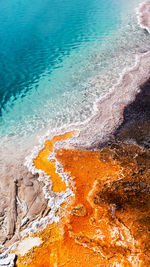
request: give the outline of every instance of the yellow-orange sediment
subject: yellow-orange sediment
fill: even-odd
[[[137,166],[135,162],[132,153],[126,155],[124,161],[114,160],[114,155],[111,150],[95,151],[85,151],[71,148],[69,149],[61,149],[56,151],[56,157],[62,165],[65,172],[68,172],[74,182],[74,186],[72,186],[75,196],[69,203],[63,204],[59,211],[61,219],[58,224],[48,225],[45,230],[35,234],[44,241],[40,247],[35,248],[23,257],[18,257],[17,266],[41,267],[62,266],[68,267],[77,266],[87,266],[91,267],[100,266],[123,266],[149,266],[149,256],[147,251],[143,244],[146,239],[148,245],[150,242],[146,235],[148,228],[144,228],[144,237],[140,240],[138,229],[140,223],[137,219],[142,220],[144,215],[141,210],[137,210],[134,204],[130,203],[130,199],[134,203],[134,194],[127,195],[123,196],[126,189],[122,189],[125,182],[129,186],[132,173],[137,173]],[[72,137],[74,133],[67,133],[66,135],[58,136],[51,140],[46,142],[45,147],[39,154],[34,163],[36,167],[43,170],[50,175],[53,182],[53,191],[60,192],[65,190],[66,186],[55,172],[55,167],[54,162],[50,162],[47,157],[54,147],[55,142],[62,139],[67,139]],[[134,237],[137,236],[137,245],[139,249],[136,248]],[[126,177],[124,182],[119,183],[122,179],[123,175]],[[138,153],[137,149],[133,147],[134,154]],[[125,198],[125,205],[120,206]],[[109,191],[114,187],[113,192]],[[146,255],[143,254],[144,248]],[[112,202],[108,203],[111,198]],[[118,184],[115,186],[116,180]],[[149,227],[149,223],[148,225],[143,227]]]
[[[77,132],[73,131],[75,132],[68,132],[63,135],[56,136],[51,140],[46,141],[44,149],[40,151],[38,156],[34,161],[35,166],[37,169],[45,171],[50,177],[51,180],[53,184],[52,189],[53,192],[60,192],[65,191],[67,187],[66,186],[65,182],[62,182],[61,177],[56,173],[55,162],[51,161],[48,160],[49,153],[53,151],[55,143],[58,141],[65,140],[71,138]]]

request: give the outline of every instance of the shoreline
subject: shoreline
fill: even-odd
[[[140,4],[139,8],[137,10],[137,16],[138,22],[141,28],[146,29],[150,35],[150,18],[149,14],[150,12],[148,6],[149,8],[150,2],[149,0],[147,0],[145,1],[144,2]]]
[[[122,122],[123,120],[123,112],[124,108],[134,101],[135,97],[141,91],[140,87],[149,79],[150,75],[150,52],[143,52],[145,53],[136,56],[135,60],[135,64],[130,68],[126,68],[120,73],[120,77],[115,85],[111,88],[107,94],[102,97],[98,98],[93,104],[93,109],[91,117],[82,122],[73,123],[67,126],[59,128],[53,131],[48,131],[44,136],[40,138],[40,147],[42,147],[47,139],[57,134],[65,133],[66,131],[70,131],[77,130],[81,132],[75,141],[73,138],[73,145],[76,147],[86,149],[90,149],[90,147],[94,147],[100,141],[103,145],[110,139],[115,131]],[[139,24],[141,28],[146,29],[150,34],[150,23],[149,19],[148,24],[144,21],[141,18],[146,15],[146,19],[148,19],[147,13],[143,15],[146,7],[147,11],[147,5],[150,5],[150,0],[147,0],[142,3],[136,9],[137,19]],[[35,148],[32,154],[36,155],[41,148]],[[105,124],[101,126],[98,125],[105,122]],[[86,133],[89,129],[90,134]],[[121,87],[121,90],[117,89]],[[124,95],[122,98],[122,93]],[[108,110],[105,109],[108,107]]]
[[[113,140],[116,129],[122,124],[123,120],[123,113],[125,108],[134,101],[137,95],[140,91],[141,85],[146,83],[150,76],[150,52],[147,52],[142,55],[137,56],[135,65],[131,68],[123,71],[118,82],[110,92],[100,100],[98,99],[94,105],[93,111],[93,115],[87,120],[84,123],[70,126],[63,130],[64,133],[75,129],[80,131],[79,135],[67,141],[60,142],[60,145],[64,147],[70,146],[80,149],[84,149],[86,150],[91,149],[93,150],[97,148],[97,146],[107,143],[109,140]],[[46,137],[41,137],[41,145],[33,149],[33,153],[26,157],[26,161],[25,165],[28,169],[33,175],[40,174],[40,171],[33,167],[33,161],[45,145],[45,141],[49,139],[49,134],[46,134]],[[143,20],[143,15],[144,9],[150,2],[150,1],[145,1],[147,2],[142,3],[138,9],[137,15],[141,28],[147,29],[150,34],[150,21]],[[61,129],[57,131],[62,134]],[[0,267],[1,265],[1,257],[0,259]],[[122,90],[118,90],[119,87]],[[123,95],[124,98],[122,98],[122,93]],[[7,266],[12,266],[8,264]],[[46,189],[46,182],[45,187]]]
[[[103,144],[112,138],[115,131],[122,122],[123,120],[123,114],[124,108],[132,102],[133,102],[136,96],[140,91],[140,86],[148,80],[150,76],[150,51],[141,56],[137,56],[135,66],[128,70],[124,70],[120,77],[119,81],[109,93],[101,99],[96,101],[94,108],[95,114],[87,121],[85,126],[80,132],[76,146],[79,148],[88,149],[96,147],[97,143]],[[146,69],[143,71],[144,67]]]

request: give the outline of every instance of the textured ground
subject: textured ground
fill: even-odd
[[[62,165],[65,171],[71,176],[73,181],[70,185],[75,195],[68,203],[62,205],[58,212],[62,218],[58,224],[49,225],[43,232],[39,232],[36,236],[40,237],[43,242],[39,247],[35,248],[23,257],[18,258],[18,266],[87,266],[116,266],[112,264],[120,264],[120,266],[149,266],[149,255],[150,237],[149,233],[150,225],[150,206],[149,202],[150,194],[150,153],[142,149],[137,145],[124,143],[124,144],[117,143],[96,151],[89,151],[67,148],[69,149],[61,149],[57,151],[56,157]],[[41,156],[35,160],[35,166],[41,162]],[[48,167],[48,163],[44,166]]]
[[[0,197],[0,203],[1,201],[0,210],[0,237],[1,251],[2,253],[5,249],[16,241],[20,239],[20,232],[32,221],[36,218],[40,218],[46,212],[47,208],[47,201],[44,197],[43,190],[42,192],[43,183],[37,180],[37,176],[32,174],[28,172],[27,168],[23,166],[18,166],[14,168],[14,179],[12,179],[12,172],[13,166],[8,166],[7,176],[1,176]],[[11,175],[9,175],[9,170],[11,171]]]
[[[149,202],[150,196],[150,138],[149,133],[150,125],[149,121],[150,111],[149,105],[150,101],[150,84],[149,80],[141,86],[141,91],[136,97],[134,101],[125,108],[123,115],[123,121],[116,131],[111,141],[103,145],[100,143],[89,150],[70,147],[55,150],[55,157],[61,164],[65,172],[71,177],[71,181],[68,186],[73,190],[74,194],[70,201],[62,205],[58,212],[61,219],[59,223],[50,225],[44,230],[34,235],[40,237],[43,243],[38,247],[36,247],[23,257],[19,256],[17,263],[19,267],[26,266],[81,266],[123,266],[150,266],[150,206]],[[56,137],[51,141],[47,142],[44,149],[40,152],[34,163],[36,167],[44,170],[48,173],[51,173],[54,184],[53,190],[60,192],[66,188],[57,173],[55,175],[55,160],[50,161],[46,158],[59,140],[69,137],[68,133],[61,136]]]
[[[150,201],[150,138],[149,134],[150,126],[149,120],[150,116],[150,82],[149,80],[141,86],[141,90],[136,96],[135,100],[124,109],[123,114],[122,124],[117,128],[109,142],[105,143],[97,142],[97,145],[92,146],[83,149],[73,147],[72,142],[65,141],[71,139],[78,132],[68,132],[62,135],[55,136],[52,140],[46,141],[45,146],[34,160],[34,166],[38,169],[44,171],[52,182],[51,192],[57,199],[61,198],[68,188],[75,194],[66,200],[55,209],[55,213],[61,218],[59,222],[50,224],[43,230],[39,230],[22,240],[14,251],[17,256],[17,266],[21,267],[26,266],[32,267],[69,266],[118,266],[150,266]],[[43,218],[48,215],[53,208],[48,205],[48,199],[46,199],[43,190],[44,182],[40,182],[37,175],[30,174],[24,166],[18,166],[18,173],[14,167],[14,181],[9,176],[9,168],[13,169],[13,166],[8,166],[8,177],[3,177],[3,188],[1,185],[1,242],[4,246],[2,251],[16,241],[21,239],[20,233],[24,229],[28,229],[29,224],[32,220]],[[60,173],[66,174],[67,184]],[[65,142],[59,145],[59,141]],[[48,193],[50,188],[46,188]]]
[[[1,175],[0,196],[0,248],[3,253],[10,245],[17,244],[13,251],[17,256],[17,266],[21,267],[25,266],[34,267],[68,266],[150,266],[150,146],[150,80],[148,80],[150,73],[150,53],[143,53],[138,59],[133,69],[126,72],[122,77],[112,92],[105,98],[97,104],[97,112],[81,129],[78,138],[72,139],[69,146],[64,143],[61,148],[57,146],[58,142],[72,138],[77,133],[71,132],[56,136],[51,140],[46,141],[45,146],[34,160],[34,166],[39,170],[45,172],[52,184],[47,182],[45,188],[45,180],[39,179],[39,174],[35,175],[31,174],[23,164],[15,166],[9,163],[6,167],[7,176]],[[149,8],[150,2],[146,1],[139,10],[139,21],[145,29],[149,30],[150,26],[149,15]],[[6,266],[13,267],[15,254],[0,254],[0,266]],[[49,214],[54,215],[55,219],[53,223],[47,225],[43,231],[40,225],[40,219],[48,218]],[[37,230],[23,239],[21,235],[24,229],[28,231],[32,221],[36,221]],[[72,190],[73,194],[68,195],[63,201],[63,195]],[[50,194],[50,198],[45,198],[46,194]],[[61,219],[57,223],[58,215]]]

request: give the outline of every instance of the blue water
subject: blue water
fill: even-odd
[[[83,91],[86,80],[99,72],[99,63],[90,63],[95,54],[92,55],[93,51],[97,51],[105,39],[119,29],[122,22],[122,13],[125,2],[120,0],[35,0],[1,0],[0,9],[0,118],[1,136],[8,134],[12,135],[23,134],[27,131],[34,132],[35,129],[46,127],[47,122],[54,127],[56,121],[65,121],[65,116],[61,109],[68,110],[68,114],[73,112],[70,110],[73,108],[75,112],[73,116],[75,116],[78,106],[85,100],[80,98],[81,92]],[[79,112],[82,113],[82,107]]]

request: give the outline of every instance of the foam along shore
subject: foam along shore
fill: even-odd
[[[59,216],[59,221],[47,225],[45,229],[40,229],[32,235],[35,238],[39,237],[42,242],[40,246],[30,250],[26,254],[22,256],[18,254],[17,266],[21,267],[26,266],[33,267],[62,265],[67,266],[84,266],[87,264],[92,267],[101,265],[106,266],[110,265],[131,266],[149,266],[149,249],[150,243],[149,230],[150,226],[149,213],[150,182],[149,169],[149,163],[150,154],[148,150],[129,140],[132,127],[135,121],[134,119],[131,125],[124,128],[124,131],[121,130],[118,135],[120,140],[112,140],[110,144],[100,149],[89,150],[79,149],[72,146],[76,133],[70,132],[56,136],[51,140],[47,140],[43,148],[34,159],[34,165],[37,170],[39,169],[51,175],[54,187],[51,189],[60,193],[64,188],[63,182],[66,181],[66,186],[69,187],[72,193],[66,202],[62,203],[55,213]],[[150,87],[148,81],[141,86],[146,98],[146,95]],[[133,104],[137,105],[136,99]],[[144,124],[143,125],[143,131],[145,131]]]
[[[150,52],[146,52],[136,56],[136,60],[134,66],[128,69],[124,69],[120,76],[117,84],[112,88],[108,94],[101,99],[96,101],[94,105],[94,110],[93,115],[84,125],[83,129],[81,129],[80,134],[78,138],[76,146],[82,148],[87,148],[96,147],[98,143],[106,143],[113,135],[118,127],[123,121],[123,112],[125,107],[134,101],[135,97],[140,91],[140,86],[148,80],[150,76]],[[138,22],[141,28],[146,29],[150,34],[150,0],[147,0],[141,3],[137,9],[137,16]]]
[[[122,122],[123,120],[123,112],[126,106],[133,102],[137,94],[140,90],[140,86],[150,77],[150,51],[137,57],[136,63],[134,67],[123,72],[116,86],[112,89],[110,93],[101,100],[96,102],[94,108],[94,115],[80,127],[80,132],[78,137],[74,137],[64,144],[69,147],[69,146],[81,148],[83,149],[96,148],[97,144],[106,142],[112,138],[115,131]],[[34,217],[31,210],[30,216],[24,216],[27,212],[26,205],[23,206],[24,200],[19,203],[19,199],[14,205],[14,209],[16,209],[15,205],[19,205],[21,210],[23,210],[23,218],[21,214],[21,219],[25,218],[27,220],[22,222],[25,235],[38,230],[43,224],[45,226],[51,223],[56,223],[60,220],[57,214],[59,209],[63,203],[69,199],[68,197],[73,197],[71,187],[65,196],[64,193],[69,184],[68,175],[68,169],[66,176],[63,177],[64,181],[59,181],[55,186],[56,191],[51,194],[52,185],[49,181],[49,175],[46,171],[42,170],[42,164],[46,163],[41,161],[40,165],[35,168],[35,173],[29,179],[23,179],[25,187],[21,188],[20,195],[26,187],[31,188],[31,191],[34,191],[33,198],[28,202],[29,207],[34,198],[35,207],[33,209],[34,211],[40,201],[40,199],[35,200],[35,194],[36,188],[43,187],[44,191],[40,192],[40,198],[44,200],[42,204],[43,209],[43,213],[40,212]],[[150,6],[150,1],[146,1],[147,2],[141,5],[138,11],[138,16],[141,27],[145,28],[150,32],[148,13],[148,6]],[[14,237],[15,225],[17,219],[14,220],[14,215],[10,220],[10,224],[13,217],[13,231],[11,228],[11,235],[10,239]],[[71,238],[75,238],[75,243],[82,243],[83,247],[86,247],[86,242],[79,241],[79,237],[72,236]],[[84,218],[85,212],[84,207],[82,207],[77,205],[77,208],[73,209],[76,211],[80,210]],[[17,228],[18,234],[11,242],[19,242],[20,240],[19,234],[20,228]],[[18,266],[23,266],[24,258],[19,257],[20,262]],[[0,259],[0,266],[4,266],[3,260],[3,256]],[[115,204],[112,207],[112,215],[115,211]],[[31,266],[41,266],[36,263],[31,264]],[[132,256],[130,255],[128,260],[133,261]],[[12,266],[12,261],[5,266]],[[36,176],[36,173],[39,173],[39,180]],[[89,253],[87,249],[83,253]],[[32,161],[33,163],[35,156],[33,156]],[[32,186],[29,180],[32,179]],[[45,244],[48,245],[48,238]],[[51,165],[51,169],[56,170]],[[54,239],[58,237],[57,235],[53,237]],[[63,235],[58,235],[61,239]],[[47,150],[49,153],[54,151]],[[79,162],[81,159],[79,156],[78,158]],[[60,229],[62,230],[63,226],[61,225]],[[8,241],[8,246],[10,245],[10,241]],[[52,251],[56,250],[54,245],[54,247]],[[43,144],[42,149],[46,146]],[[144,16],[146,16],[146,20],[144,20]],[[59,229],[54,227],[56,231]],[[124,228],[122,233],[124,236]],[[46,235],[48,232],[42,233]],[[52,265],[44,265],[48,267]],[[68,150],[69,154],[72,151]],[[28,172],[25,171],[25,176]],[[40,154],[38,150],[37,155]],[[39,171],[37,167],[41,168]],[[97,257],[100,254],[96,254]],[[91,256],[91,259],[95,256]],[[56,261],[53,258],[52,261]],[[51,231],[49,230],[49,235]],[[135,247],[133,246],[131,250]],[[54,211],[52,208],[53,205]],[[73,231],[72,235],[74,235]],[[62,160],[63,162],[63,155]],[[54,174],[55,179],[55,173]]]
[[[12,258],[15,254],[10,255],[4,250],[7,249],[21,255],[24,251],[28,252],[32,247],[32,239],[33,241],[33,246],[40,244],[39,239],[35,238],[29,238],[28,235],[44,228],[48,224],[52,224],[59,221],[59,217],[57,214],[59,207],[73,195],[72,190],[67,186],[69,182],[69,176],[64,173],[63,172],[54,157],[50,162],[48,159],[50,152],[54,156],[55,143],[70,138],[78,132],[67,132],[64,135],[56,136],[47,142],[46,146],[42,145],[43,149],[39,155],[39,164],[36,167],[32,157],[30,172],[28,171],[26,166],[19,166],[20,173],[16,172],[16,179],[11,182],[9,187],[7,183],[6,187],[11,194],[9,199],[9,193],[6,200],[6,196],[3,193],[1,197],[6,201],[1,203],[1,209],[3,209],[3,213],[1,213],[1,234],[0,238],[1,244],[1,251],[5,254],[1,254],[0,262],[0,266],[3,266],[6,261],[10,267],[9,259],[12,265]],[[5,208],[8,204],[7,201],[10,200],[8,212]],[[7,224],[5,221],[6,215],[7,217]],[[30,243],[30,246],[26,245]],[[36,158],[35,152],[34,157]],[[28,163],[27,165],[29,169]]]
[[[124,113],[124,117],[123,128],[118,129],[116,139],[106,146],[101,149],[89,150],[82,150],[70,146],[74,133],[68,133],[56,136],[51,140],[45,141],[45,146],[34,160],[34,166],[45,171],[51,171],[53,182],[58,173],[63,177],[62,172],[69,178],[68,185],[73,193],[72,197],[67,202],[62,204],[58,212],[60,219],[58,223],[54,223],[46,226],[44,230],[35,232],[34,236],[39,238],[43,241],[41,245],[31,250],[23,256],[19,255],[17,263],[19,267],[26,266],[34,267],[59,265],[70,266],[81,266],[87,264],[92,267],[99,264],[106,266],[116,264],[123,266],[149,266],[149,249],[150,243],[149,230],[150,226],[149,213],[150,182],[149,169],[149,163],[150,154],[146,147],[140,146],[133,141],[133,136],[138,142],[138,137],[142,131],[145,140],[144,132],[149,137],[149,129],[145,125],[144,121],[148,122],[150,111],[148,105],[150,97],[149,91],[150,87],[149,80],[142,87],[140,92],[133,103],[128,105]],[[62,182],[56,177],[57,186],[54,183],[54,191],[62,190]],[[53,175],[52,166],[54,163],[58,168],[58,172]],[[136,117],[137,115],[139,130],[136,124]],[[128,115],[129,112],[132,112],[133,117]],[[142,108],[143,113],[139,117]],[[47,160],[48,153],[50,155]]]
[[[139,131],[136,127],[134,118],[130,117],[130,124],[127,120],[129,110],[134,111],[133,115],[139,117],[139,107],[149,102],[150,96],[149,92],[150,84],[148,80],[141,88],[143,95],[139,94],[138,96],[145,96],[143,104],[143,98],[136,97],[134,102],[128,106],[124,114],[124,128],[117,129],[118,138],[100,149],[88,150],[78,149],[71,146],[70,143],[75,133],[68,133],[56,136],[51,140],[45,141],[45,146],[34,160],[34,166],[43,170],[51,173],[54,186],[52,190],[59,191],[64,190],[62,182],[57,176],[59,174],[62,178],[66,177],[68,181],[66,184],[74,194],[65,202],[61,204],[57,212],[60,219],[57,223],[47,224],[46,228],[33,234],[33,238],[39,238],[42,242],[40,246],[30,250],[24,255],[18,254],[17,266],[21,267],[26,266],[33,267],[62,265],[67,266],[91,266],[115,266],[149,266],[149,255],[150,238],[149,234],[150,224],[149,216],[150,180],[149,170],[150,162],[150,152],[144,147],[139,145],[133,141],[133,137],[138,138]],[[139,126],[142,132],[148,134],[143,118],[148,120],[150,110],[147,106],[143,111],[146,114],[141,114],[141,120]],[[56,168],[52,168],[55,164]]]
[[[108,141],[112,137],[114,132],[123,121],[123,112],[125,107],[134,101],[135,97],[140,91],[140,86],[148,80],[150,76],[150,51],[141,55],[137,56],[135,65],[133,68],[126,70],[122,73],[118,82],[112,89],[110,93],[106,95],[103,99],[97,101],[94,106],[94,115],[87,122],[81,130],[79,136],[77,140],[76,146],[82,148],[87,148],[96,147],[99,142],[104,143]]]

